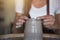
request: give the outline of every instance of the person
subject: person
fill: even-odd
[[[55,22],[55,13],[58,14],[60,13],[60,10],[58,10],[59,8],[58,4],[58,0],[52,0],[48,1],[50,2],[50,11],[49,9],[50,12],[48,16],[47,13],[47,2],[46,4],[47,0],[15,0],[16,10],[16,20],[15,18],[16,22],[15,24],[19,26],[14,27],[18,30],[18,28],[20,28],[22,27],[18,25],[23,25],[29,18],[28,16],[30,16],[30,18],[34,18],[36,19],[37,18],[44,20],[43,21],[44,28],[47,28],[42,30],[44,30],[49,29],[50,31],[54,29],[58,28],[56,23]],[[16,32],[15,30],[14,32]]]

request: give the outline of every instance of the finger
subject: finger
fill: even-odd
[[[50,16],[40,16],[42,17],[38,17],[41,19],[46,19]]]
[[[21,19],[20,19],[16,22],[25,22],[25,20]]]
[[[23,20],[20,21],[18,21],[17,20],[16,25],[21,25],[26,22]]]
[[[25,16],[21,16],[20,19],[28,20],[29,18]]]
[[[16,23],[16,28],[22,27],[23,23],[19,22],[20,23]]]
[[[56,20],[54,19],[50,18],[52,19],[44,19],[43,22],[50,22],[48,21],[52,22],[50,21],[54,22]]]
[[[50,26],[54,25],[54,22],[46,22],[42,23],[46,26],[49,25]]]
[[[51,29],[51,26],[49,25],[44,26],[49,29]]]
[[[16,25],[22,25],[24,23],[16,23]]]
[[[25,23],[25,21],[21,19],[16,22],[18,25],[21,24]]]
[[[51,25],[45,25],[43,26],[49,29],[53,28],[52,27]]]
[[[42,19],[54,18],[54,16],[50,15],[49,16],[48,15],[39,17],[37,18]]]

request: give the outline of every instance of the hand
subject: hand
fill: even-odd
[[[37,17],[43,20],[43,25],[47,28],[51,29],[53,26],[55,22],[55,20],[54,16],[50,15],[45,15],[47,16]]]
[[[20,16],[16,18],[16,28],[18,28],[22,26],[23,24],[24,22],[25,24],[26,20],[30,19],[26,16]]]

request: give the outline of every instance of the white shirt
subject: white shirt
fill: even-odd
[[[30,12],[29,10],[29,13],[32,19],[33,18],[38,18],[36,17],[47,15],[47,9],[46,11],[47,7],[46,9],[47,5],[43,6],[42,8],[38,8],[34,7],[33,3],[31,6]],[[54,15],[56,13],[60,13],[60,7],[59,9],[60,6],[58,4],[59,0],[50,0],[50,15]],[[16,12],[19,13],[23,13],[23,7],[24,5],[23,0],[15,0],[16,8]]]

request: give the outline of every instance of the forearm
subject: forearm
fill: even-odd
[[[56,18],[55,16],[56,19],[55,24],[54,24],[56,28],[56,29],[60,29],[60,14],[56,14]]]
[[[54,25],[55,28],[53,28],[55,33],[56,33],[60,34],[60,14],[56,14],[56,21]]]
[[[12,29],[13,33],[18,33],[19,28],[18,30],[16,27],[16,22],[21,15],[21,13],[16,13],[15,19],[13,24],[13,28]]]

